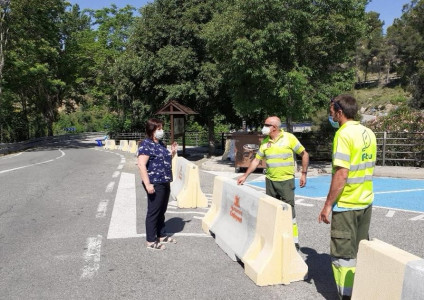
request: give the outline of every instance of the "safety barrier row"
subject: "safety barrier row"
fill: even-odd
[[[260,286],[279,284],[289,284],[294,281],[304,280],[308,272],[308,267],[296,250],[293,239],[292,218],[291,206],[278,200],[246,186],[240,186],[232,179],[216,176],[214,183],[213,195],[211,207],[202,221],[202,228],[205,232],[214,236],[217,244],[232,260],[244,262],[245,274]]]
[[[409,300],[424,299],[424,260],[419,257],[377,239],[370,241],[364,240],[360,242],[357,260],[356,270],[352,294],[352,299],[382,299],[386,300],[395,299]]]
[[[200,186],[200,182],[199,171],[198,166],[184,158],[175,155],[172,162],[173,177],[173,181],[171,184],[171,195],[177,202],[177,206],[180,208],[186,208],[207,207],[208,203],[207,198],[201,190]]]
[[[136,153],[137,153],[138,148],[137,141],[133,140],[127,141],[129,140],[120,140],[118,148],[115,141],[116,140],[110,139],[107,140],[105,140],[105,144],[104,149],[113,150],[115,150],[116,149],[135,154]]]

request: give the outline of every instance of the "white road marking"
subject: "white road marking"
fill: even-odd
[[[111,193],[113,190],[115,183],[116,182],[110,182],[107,186],[105,192],[107,193]]]
[[[117,169],[120,170],[124,167],[123,166],[122,164],[118,166]]]
[[[395,212],[394,210],[389,210],[387,214],[386,213],[386,217],[390,217],[390,218],[394,216]]]
[[[190,233],[176,232],[178,233],[167,232],[167,235],[172,236],[190,237],[213,237],[204,233]],[[145,233],[137,235],[140,237],[146,237],[146,235]]]
[[[119,171],[115,171],[112,176],[112,178],[117,178],[120,174],[120,172]]]
[[[424,214],[423,214],[421,215],[420,215],[410,219],[409,220],[413,221],[424,220]]]
[[[7,155],[3,157],[0,158],[2,160],[9,159],[20,155],[24,152],[22,152],[12,155]]]
[[[125,164],[126,160],[125,159],[121,159],[120,163],[123,164]]]
[[[97,237],[91,237],[87,239],[87,249],[85,253],[84,252],[85,265],[82,272],[81,279],[89,279],[94,277],[97,273],[100,266],[100,261],[101,255],[100,257],[101,250],[102,236],[98,235]]]
[[[193,219],[196,219],[203,220],[203,217],[195,216],[193,216]]]
[[[307,203],[303,203],[303,201],[306,199],[297,199],[299,200],[295,200],[295,204],[298,205],[303,206],[312,207],[315,205]]]
[[[203,212],[191,211],[166,211],[167,215],[168,213],[171,214],[200,214],[204,215],[207,214]]]
[[[32,164],[19,167],[6,170],[0,171],[0,174],[9,172],[25,168],[34,166],[48,163],[52,162],[57,159],[59,159],[65,156],[66,155],[61,149],[57,150],[61,152],[61,156],[57,157],[56,158],[41,162]]]
[[[102,218],[106,216],[107,209],[108,205],[108,199],[104,199],[99,203],[97,211],[96,218]]]
[[[135,175],[133,174],[122,172],[121,175],[117,190],[113,209],[107,237],[108,239],[125,238],[140,237],[136,230],[136,198],[135,179]]]
[[[410,189],[406,190],[400,190],[390,191],[378,192],[373,193],[375,194],[387,194],[396,193],[411,192],[420,191],[424,191],[424,189]]]

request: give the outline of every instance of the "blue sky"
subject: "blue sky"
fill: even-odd
[[[402,13],[402,8],[404,4],[410,3],[410,1],[404,0],[372,0],[370,4],[367,7],[367,11],[377,11],[380,15],[380,19],[384,21],[385,23],[383,30],[386,32],[387,27],[391,25],[394,19],[400,17]],[[104,7],[108,7],[114,3],[119,7],[123,7],[128,4],[129,4],[137,8],[139,8],[150,2],[154,2],[151,0],[116,0],[112,1],[106,0],[67,0],[72,4],[78,3],[81,9],[87,8],[96,9],[100,9]]]

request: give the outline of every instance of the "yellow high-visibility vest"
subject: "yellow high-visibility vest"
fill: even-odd
[[[333,175],[336,166],[345,168],[349,170],[346,184],[342,192],[337,199],[337,206],[345,208],[360,208],[369,206],[373,201],[374,197],[372,177],[376,161],[377,147],[375,134],[369,129],[356,121],[348,121],[339,128],[335,135],[333,143]]]
[[[279,135],[274,142],[268,135],[263,141],[255,157],[258,159],[266,159],[266,177],[273,181],[283,181],[294,178],[294,152],[297,154],[301,154],[305,149],[293,134],[281,130]]]

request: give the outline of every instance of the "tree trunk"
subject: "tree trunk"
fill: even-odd
[[[214,120],[213,118],[209,118],[208,123],[208,155],[209,157],[214,155],[215,153],[215,144],[214,125]]]

